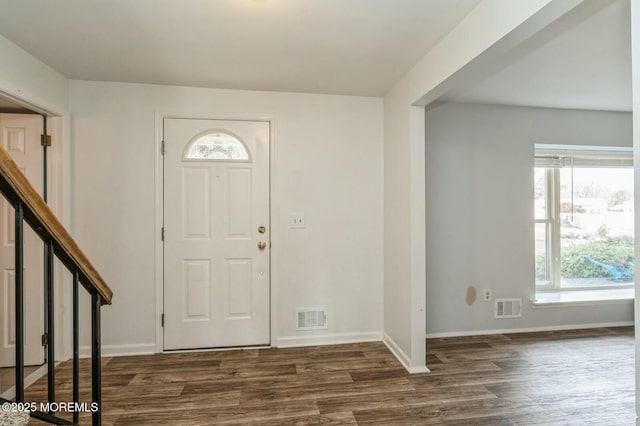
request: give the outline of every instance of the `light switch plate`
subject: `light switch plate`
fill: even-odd
[[[303,213],[291,213],[290,215],[290,219],[289,221],[291,230],[292,229],[304,229],[306,226],[305,218]]]

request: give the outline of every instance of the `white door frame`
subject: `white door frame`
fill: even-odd
[[[162,142],[164,138],[163,131],[163,119],[195,119],[268,122],[270,126],[269,155],[269,188],[270,200],[269,213],[270,221],[269,225],[271,229],[269,241],[274,242],[273,221],[274,201],[272,180],[274,175],[275,154],[274,143],[275,139],[274,120],[272,116],[258,115],[210,115],[162,112],[156,112],[155,117],[156,132],[155,149],[155,208],[156,212],[155,223],[155,270],[156,292],[156,314],[155,318],[156,332],[155,353],[164,353],[164,339],[163,328],[161,324],[161,318],[164,308],[164,294],[163,271],[164,264],[163,251],[163,242],[161,238],[161,231],[164,222],[163,199],[164,195]],[[276,295],[276,285],[273,279],[274,250],[270,250],[270,274],[269,278],[270,292],[269,306],[270,310],[270,345],[275,348],[277,340],[277,334]]]
[[[52,145],[48,150],[47,156],[48,162],[48,205],[73,236],[70,220],[71,204],[71,170],[65,165],[70,164],[71,155],[70,142],[70,114],[68,110],[61,110],[44,107],[21,96],[13,94],[0,88],[0,96],[7,98],[38,114],[47,116],[47,132],[52,138]],[[65,361],[71,358],[73,350],[71,343],[71,279],[64,274],[64,269],[58,261],[54,265],[55,329],[56,342],[55,355],[55,361]]]

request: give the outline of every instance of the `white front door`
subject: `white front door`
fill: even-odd
[[[44,350],[41,344],[41,337],[44,328],[43,309],[44,292],[42,275],[43,249],[42,241],[25,222],[24,229],[24,303],[25,365],[39,365],[44,363]],[[15,249],[14,208],[5,198],[0,196],[0,367],[15,366]],[[42,186],[42,149],[40,139],[43,118],[37,115],[0,114],[0,142],[40,194]]]
[[[270,344],[270,285],[269,150],[270,124],[266,122],[190,119],[164,119],[164,350],[263,345]]]

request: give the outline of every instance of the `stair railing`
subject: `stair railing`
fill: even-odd
[[[42,240],[45,245],[44,280],[46,299],[45,331],[47,352],[47,392],[48,406],[55,406],[55,361],[54,308],[54,261],[57,257],[73,276],[72,303],[73,363],[72,367],[73,387],[73,401],[76,407],[80,406],[79,395],[79,284],[91,295],[91,337],[92,402],[90,407],[93,425],[101,425],[101,364],[100,311],[102,305],[112,303],[112,291],[53,212],[20,170],[5,149],[0,146],[0,192],[12,205],[15,211],[15,386],[15,398],[14,405],[20,407],[20,403],[25,403],[24,352],[25,337],[24,328],[24,223],[28,224]],[[54,424],[79,424],[79,410],[73,410],[73,423],[56,416],[53,410],[46,411],[30,410],[30,416]],[[0,403],[12,403],[0,397]]]

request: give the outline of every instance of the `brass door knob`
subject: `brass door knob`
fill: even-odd
[[[259,241],[258,243],[258,247],[260,250],[264,250],[266,248],[267,244],[265,241]]]

